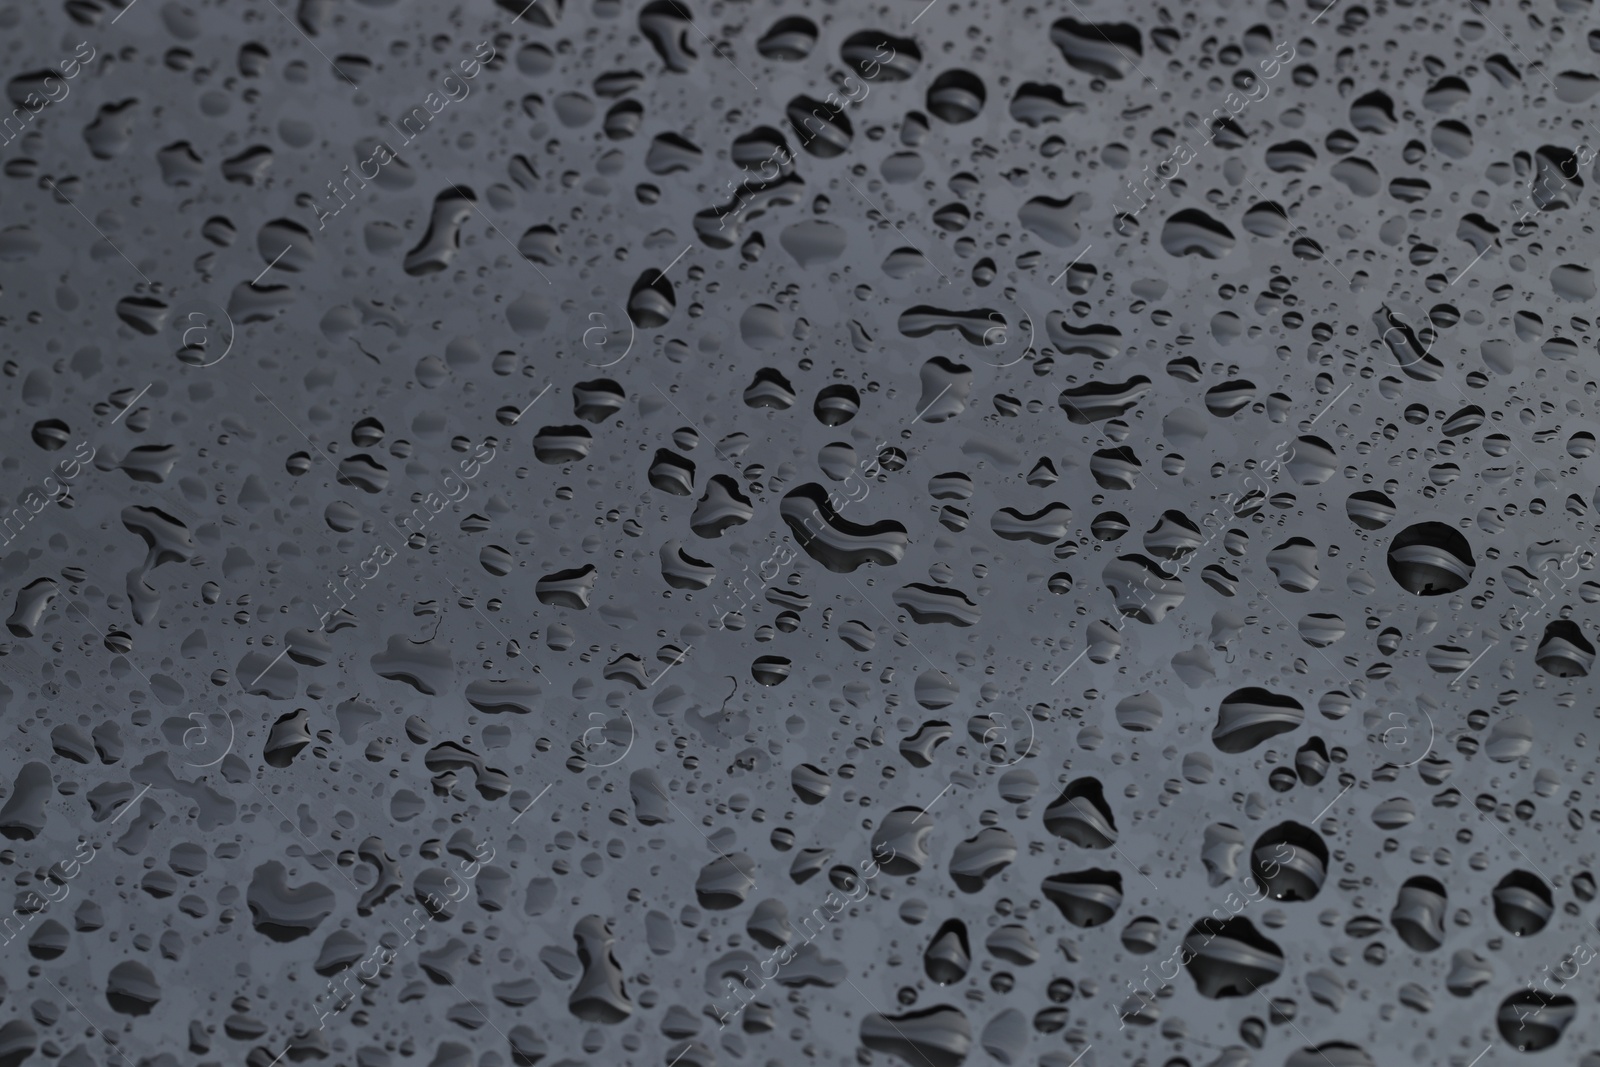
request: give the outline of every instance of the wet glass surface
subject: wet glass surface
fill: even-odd
[[[1600,1065],[1594,967],[1596,544],[1596,52],[1589,3],[1024,4],[519,0],[219,2],[73,0],[0,6],[0,375],[0,700],[9,739],[0,786],[0,1065],[815,1065]]]

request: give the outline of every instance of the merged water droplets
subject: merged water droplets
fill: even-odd
[[[1041,888],[1044,897],[1060,911],[1061,916],[1074,926],[1088,928],[1105,924],[1115,915],[1123,900],[1123,878],[1118,872],[1095,868],[1081,871],[1052,875],[1046,878]]]
[[[973,1038],[971,1023],[964,1012],[954,1006],[942,1005],[896,1016],[881,1015],[875,1012],[863,1019],[860,1032],[861,1043],[869,1049],[893,1054],[906,1063],[927,1063],[937,1067],[957,1067],[966,1062]]]
[[[1220,751],[1235,754],[1248,751],[1275,736],[1298,728],[1305,719],[1304,707],[1298,700],[1285,694],[1276,694],[1259,687],[1248,687],[1229,694],[1221,702],[1217,711],[1217,722],[1212,734],[1212,741]]]
[[[1183,943],[1189,960],[1185,965],[1201,996],[1213,999],[1256,996],[1259,988],[1275,980],[1284,968],[1284,955],[1276,944],[1260,933],[1249,919],[1238,917],[1225,920],[1203,919],[1193,925]]]
[[[1116,841],[1117,834],[1113,812],[1107,802],[1101,784],[1093,779],[1081,779],[1070,784],[1044,813],[1045,825],[1050,833],[1085,848],[1098,849],[1110,848]]]
[[[130,1061],[182,1034],[198,1059],[466,1062],[990,1062],[1377,1063],[1371,1048],[1466,1064],[1490,1039],[1579,1061],[1592,1026],[1582,997],[1533,979],[1587,934],[1594,576],[1593,276],[1582,209],[1594,178],[1578,117],[1595,90],[1571,9],[1540,13],[1541,33],[1431,6],[1153,12],[715,10],[685,3],[542,3],[477,12],[399,12],[358,41],[326,5],[304,4],[274,30],[181,12],[68,12],[98,33],[170,36],[160,49],[98,41],[103,58],[9,144],[0,272],[13,339],[5,706],[19,726],[1,815],[29,928],[4,978],[33,1007],[0,1031],[5,1058],[93,1056],[57,993],[116,1019]],[[375,101],[416,102],[453,107],[374,172],[393,131]],[[21,117],[77,78],[34,57],[7,77]],[[363,175],[337,216],[306,210],[347,163]]]
[[[1398,533],[1390,543],[1387,553],[1388,568],[1395,581],[1408,592],[1421,596],[1435,596],[1450,593],[1465,587],[1471,580],[1475,567],[1471,546],[1460,532],[1442,523],[1428,522],[1415,524]]]

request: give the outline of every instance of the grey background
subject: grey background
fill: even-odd
[[[12,914],[0,955],[0,1057],[8,1064],[793,1064],[1475,1064],[1600,1061],[1594,969],[1563,960],[1594,941],[1593,582],[1595,50],[1586,4],[1098,5],[729,3],[213,4],[81,2],[0,7],[10,123],[0,155],[0,336],[4,337],[3,708],[12,732],[0,829]],[[785,942],[799,951],[723,1029],[731,976]],[[1232,909],[1283,840],[1298,872],[1222,927],[1193,926]],[[1132,218],[1128,191],[1185,142],[1194,153]],[[1188,940],[1198,953],[1150,998],[1133,990]],[[95,52],[46,106],[33,97],[84,42]],[[381,140],[398,153],[329,215]],[[1220,132],[1232,92],[1267,88]],[[408,144],[396,124],[420,106],[429,120]],[[1262,78],[1281,42],[1295,57]]]

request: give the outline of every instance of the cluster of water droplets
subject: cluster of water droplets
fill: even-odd
[[[1377,1064],[1385,1054],[1464,1066],[1480,1055],[1600,1063],[1600,1023],[1570,977],[1595,929],[1593,709],[1597,394],[1592,241],[1595,51],[1576,2],[1537,15],[1430,3],[1048,11],[1035,7],[506,0],[466,12],[368,0],[246,12],[77,0],[0,9],[10,122],[0,149],[0,323],[6,334],[1,704],[14,733],[0,822],[14,901],[0,927],[0,1055],[8,1063],[584,1064],[969,1063]]]

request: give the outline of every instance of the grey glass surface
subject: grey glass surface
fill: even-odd
[[[1,697],[9,741],[0,778],[0,1065],[715,1065],[1600,1065],[1596,972],[1595,581],[1597,31],[1590,3],[1394,3],[727,3],[73,0],[0,6],[7,115],[0,115]]]

